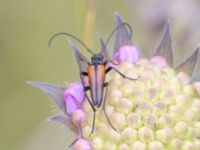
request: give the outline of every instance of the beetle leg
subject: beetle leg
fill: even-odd
[[[86,98],[91,106],[91,107],[93,110],[93,119],[92,128],[91,132],[89,136],[91,136],[94,131],[95,122],[96,114],[96,110],[92,102],[89,98],[85,92],[85,94]]]
[[[119,62],[117,63],[112,60],[107,60],[105,63],[105,65],[109,62],[114,65],[119,65],[121,63]]]
[[[107,81],[105,84],[104,82],[104,85],[105,89],[106,87],[103,101],[103,105],[102,109],[104,113],[109,124],[113,129],[114,130],[117,132],[119,132],[117,130],[112,124],[106,112],[105,107],[106,100],[107,96],[108,85],[109,85]]]
[[[88,76],[88,73],[86,72],[81,72],[80,75],[84,76]]]
[[[84,89],[85,92],[89,90],[91,88],[89,86],[85,86],[83,82],[82,80],[82,82]],[[80,76],[88,76],[88,73],[86,72],[82,72],[81,71]]]
[[[91,88],[89,86],[85,86],[84,89],[85,92],[89,90]]]
[[[112,70],[112,67],[108,67],[105,71],[106,74]]]
[[[84,82],[83,81],[82,79],[81,81],[84,88],[85,94],[85,96],[89,103],[93,111],[93,119],[92,128],[91,132],[89,136],[91,136],[94,131],[95,122],[96,114],[96,110],[92,102],[87,95],[86,91],[90,89],[90,87],[89,86],[85,86]],[[83,75],[88,76],[87,72],[81,72],[80,75]]]
[[[116,71],[121,77],[131,80],[135,80],[139,79],[139,77],[135,78],[131,78],[126,76],[118,70],[115,68],[111,66],[107,68],[105,72],[107,73],[112,70]]]

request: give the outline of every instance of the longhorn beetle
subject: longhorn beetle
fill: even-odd
[[[105,80],[106,74],[112,70],[116,71],[121,77],[131,80],[137,80],[138,78],[134,79],[126,76],[118,70],[115,68],[111,66],[107,66],[109,62],[110,63],[116,65],[118,65],[110,59],[108,52],[106,48],[107,45],[109,41],[113,35],[119,28],[123,26],[127,26],[128,27],[130,31],[130,35],[128,36],[132,37],[132,30],[129,24],[125,23],[123,23],[114,28],[114,29],[109,36],[105,44],[101,38],[100,42],[101,40],[101,50],[100,52],[96,54],[91,51],[82,41],[75,36],[71,34],[64,32],[59,33],[55,34],[50,38],[49,42],[49,46],[50,46],[54,38],[61,35],[65,35],[70,37],[74,39],[78,42],[92,55],[91,60],[92,61],[88,61],[86,57],[79,51],[73,43],[69,41],[69,43],[72,47],[72,50],[78,64],[80,72],[80,77],[82,84],[84,88],[85,96],[91,106],[93,110],[93,120],[92,127],[90,135],[93,133],[95,124],[95,120],[96,108],[98,108],[102,107],[102,109],[110,126],[117,132],[118,132],[114,126],[112,124],[105,110],[105,106],[108,87],[108,82],[105,82]],[[85,85],[84,78],[88,76],[89,85]],[[91,100],[89,97],[86,92],[86,91],[90,90],[91,98]],[[105,87],[105,91],[104,93],[104,89]]]

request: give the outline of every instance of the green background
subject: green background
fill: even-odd
[[[85,17],[87,13],[89,1],[85,0],[5,0],[0,0],[0,150],[56,150],[67,149],[67,145],[72,142],[75,137],[71,131],[65,127],[61,128],[58,124],[45,122],[46,118],[55,111],[47,97],[38,90],[26,84],[26,81],[31,80],[55,83],[62,84],[79,80],[76,64],[65,37],[56,39],[51,48],[48,45],[48,40],[52,34],[62,31],[69,32],[82,39],[84,32]],[[169,10],[166,10],[172,22],[172,34],[175,40],[174,45],[176,51],[177,63],[192,53],[200,39],[200,32],[197,30],[200,25],[200,21],[198,17],[198,13],[199,2],[191,0],[190,3],[191,7],[187,8],[189,2],[184,1],[182,8],[173,6],[172,1],[161,1],[157,0],[149,1],[148,3],[128,0],[102,0],[96,2],[95,10],[96,16],[92,38],[92,43],[88,46],[96,52],[99,48],[99,37],[106,38],[114,27],[114,12],[119,12],[126,22],[127,22],[133,27],[134,35],[134,41],[141,49],[144,55],[154,48],[159,39],[162,27],[157,30],[153,30],[149,28],[150,24],[144,22],[144,18],[149,16],[147,10],[155,5],[156,10],[165,5],[165,2],[170,3]],[[158,20],[151,18],[153,22]]]

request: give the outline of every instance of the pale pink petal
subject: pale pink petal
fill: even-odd
[[[81,124],[82,123],[87,121],[88,117],[87,113],[82,109],[77,109],[77,110],[73,112],[71,118],[73,123],[78,127],[80,121]]]
[[[85,96],[82,84],[79,82],[73,82],[75,83],[71,83],[67,88],[64,95],[68,95],[69,94],[74,97],[74,98],[77,102],[82,103],[84,99],[84,95]]]
[[[179,78],[183,84],[188,84],[190,80],[190,77],[184,72],[179,72],[177,75],[178,79]]]
[[[114,54],[114,60],[118,61],[119,62],[123,61],[127,61],[134,64],[139,59],[140,55],[139,48],[133,45],[124,45],[120,47],[119,47]]]
[[[168,67],[168,65],[167,61],[164,57],[160,56],[154,56],[150,61],[151,63],[156,65],[157,66],[162,69]]]
[[[86,140],[82,139],[80,139],[75,143],[74,148],[74,150],[92,150],[92,147],[90,142]]]
[[[74,98],[70,95],[65,95],[65,101],[67,114],[70,115],[78,109],[79,105]]]

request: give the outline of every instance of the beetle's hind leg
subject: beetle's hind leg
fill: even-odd
[[[92,128],[91,132],[89,136],[91,136],[93,134],[95,125],[96,113],[96,109],[93,104],[89,97],[88,96],[86,92],[86,91],[90,90],[90,87],[85,85],[82,79],[81,81],[84,88],[85,96],[91,107],[93,111],[93,119]],[[86,72],[82,72],[81,71],[80,76],[88,76],[88,73]]]
[[[90,87],[88,86],[84,86],[85,94],[85,96],[89,103],[93,111],[93,119],[92,128],[91,132],[89,136],[91,136],[93,134],[95,125],[96,114],[96,110],[92,102],[87,95],[86,91],[90,89]]]
[[[110,72],[112,70],[116,71],[120,76],[126,79],[133,80],[137,80],[141,77],[140,76],[136,78],[132,78],[128,77],[122,73],[117,69],[111,66],[106,69],[106,73]]]
[[[105,107],[107,95],[108,85],[109,85],[107,81],[105,84],[104,82],[105,92],[103,101],[103,105],[102,109],[104,113],[109,124],[112,128],[114,130],[117,132],[119,131],[114,127],[109,118],[108,114],[106,112]]]
[[[93,134],[95,125],[96,114],[96,110],[94,106],[89,98],[85,92],[85,94],[86,98],[91,106],[91,107],[93,110],[93,119],[92,128],[91,132],[89,136],[91,136]]]

